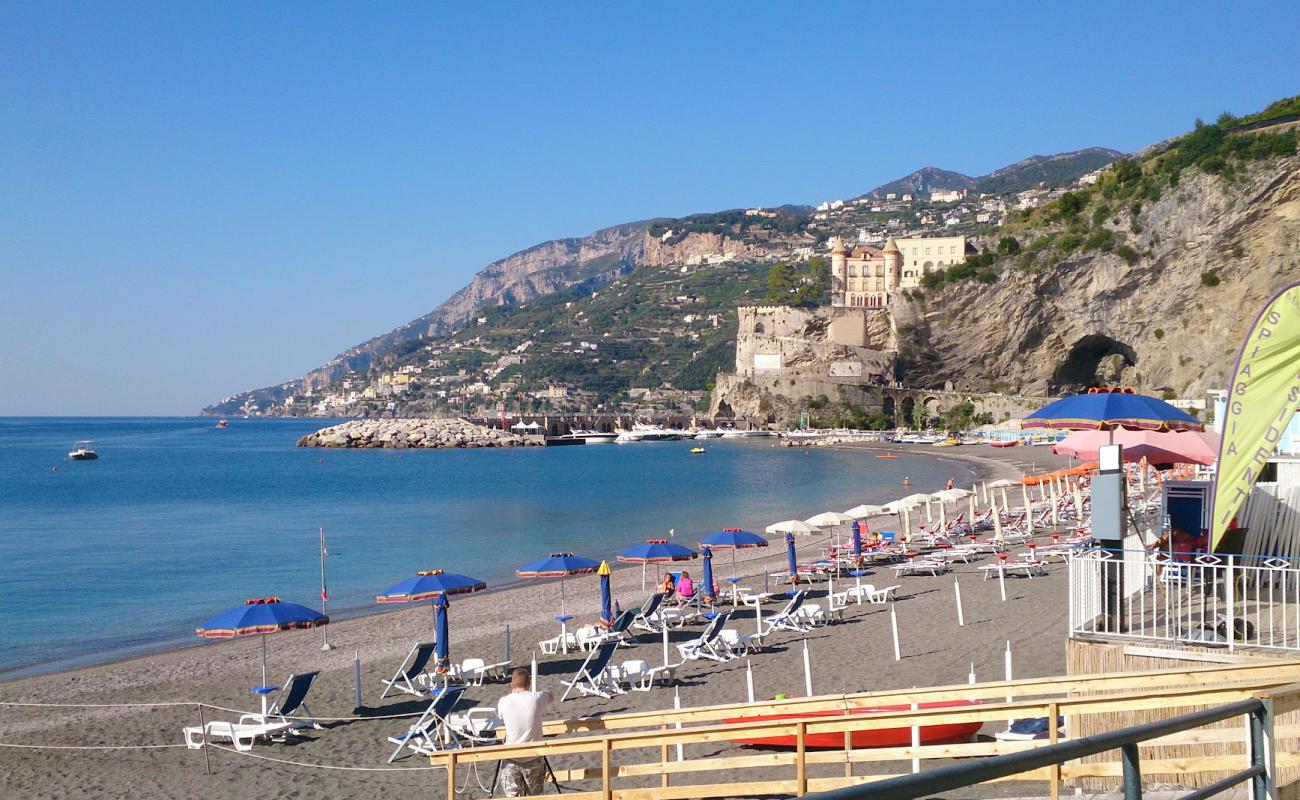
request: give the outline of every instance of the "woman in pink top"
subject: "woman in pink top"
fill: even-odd
[[[688,572],[683,571],[676,585],[676,589],[679,599],[679,604],[685,604],[690,602],[694,597],[694,586]]]

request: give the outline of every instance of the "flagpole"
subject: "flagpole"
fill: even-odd
[[[323,526],[319,531],[320,568],[322,613],[326,614],[326,606],[328,599],[328,595],[326,579],[326,563],[327,551]],[[333,650],[332,646],[328,641],[328,626],[324,624],[321,628],[322,634],[322,642],[321,651]]]

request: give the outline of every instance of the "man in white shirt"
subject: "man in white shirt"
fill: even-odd
[[[532,691],[529,669],[520,667],[513,670],[511,676],[511,693],[501,698],[498,703],[497,713],[505,728],[505,744],[542,742],[542,715],[544,710],[553,700],[551,693]],[[542,795],[546,766],[544,757],[502,760],[500,778],[506,797]]]

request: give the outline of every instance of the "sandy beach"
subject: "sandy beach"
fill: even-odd
[[[256,638],[194,647],[78,670],[0,683],[0,702],[43,704],[0,707],[0,743],[102,749],[0,748],[1,796],[18,798],[145,798],[193,795],[207,798],[444,796],[445,773],[417,757],[403,757],[389,769],[387,737],[405,730],[410,720],[374,718],[420,712],[427,702],[404,694],[380,701],[381,679],[390,676],[414,642],[433,638],[430,611],[421,606],[343,621],[327,628],[333,651],[320,651],[321,631],[301,631],[268,637],[269,677],[276,683],[294,672],[323,671],[307,702],[324,727],[287,743],[260,744],[248,755],[210,749],[212,775],[206,775],[203,752],[183,747],[181,728],[199,723],[197,706],[131,704],[202,702],[251,712],[257,704],[246,688],[258,682],[261,650]],[[1007,580],[1008,601],[1000,600],[997,581],[983,581],[977,564],[959,564],[948,576],[900,578],[883,568],[865,579],[878,585],[902,584],[897,610],[903,659],[894,661],[886,606],[850,605],[842,622],[806,634],[777,634],[752,661],[757,696],[804,693],[800,638],[805,638],[811,651],[815,694],[964,682],[971,667],[980,680],[1001,680],[1005,642],[1011,641],[1017,679],[1065,672],[1065,568],[1054,564],[1044,578]],[[557,634],[558,585],[545,581],[451,598],[452,660],[474,657],[501,660],[505,625],[511,626],[513,663],[527,666],[536,641]],[[744,660],[725,663],[689,662],[677,672],[683,707],[745,700]],[[898,448],[976,462],[984,480],[1020,476],[1024,470],[1064,465],[1046,448]],[[572,699],[552,711],[549,719],[672,706],[671,688],[616,697]],[[744,585],[762,587],[764,569],[784,569],[784,547],[743,552],[737,562]],[[573,654],[540,657],[540,687],[558,693],[582,659]],[[625,608],[645,600],[639,566],[614,569],[613,593]],[[571,590],[569,610],[578,625],[596,617],[596,593]],[[640,644],[619,657],[662,661],[659,637],[643,633]],[[468,699],[492,706],[505,690],[499,684],[469,688]],[[359,652],[363,667],[363,707],[353,709],[353,654]],[[827,537],[799,537],[801,559],[811,557],[827,544]],[[961,581],[967,625],[956,625],[953,580]],[[747,632],[754,626],[751,610],[740,609],[731,625]],[[714,558],[718,580],[730,575],[730,558]],[[699,624],[674,632],[674,642],[695,638]],[[234,719],[238,714],[204,711],[208,718]],[[105,704],[97,707],[54,707],[46,704]],[[698,578],[698,561],[686,567]],[[472,785],[468,796],[486,796]]]

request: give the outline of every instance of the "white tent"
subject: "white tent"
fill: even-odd
[[[859,520],[878,515],[889,513],[884,506],[863,504],[847,510],[844,514]]]
[[[799,535],[806,535],[818,532],[816,528],[800,520],[788,520],[781,522],[775,523],[766,527],[765,532],[769,534],[780,534],[789,533]]]
[[[529,427],[522,421],[520,421],[511,427],[512,430],[525,430]]]
[[[529,430],[539,430],[542,426],[538,423],[534,421],[529,423],[524,427]]]

